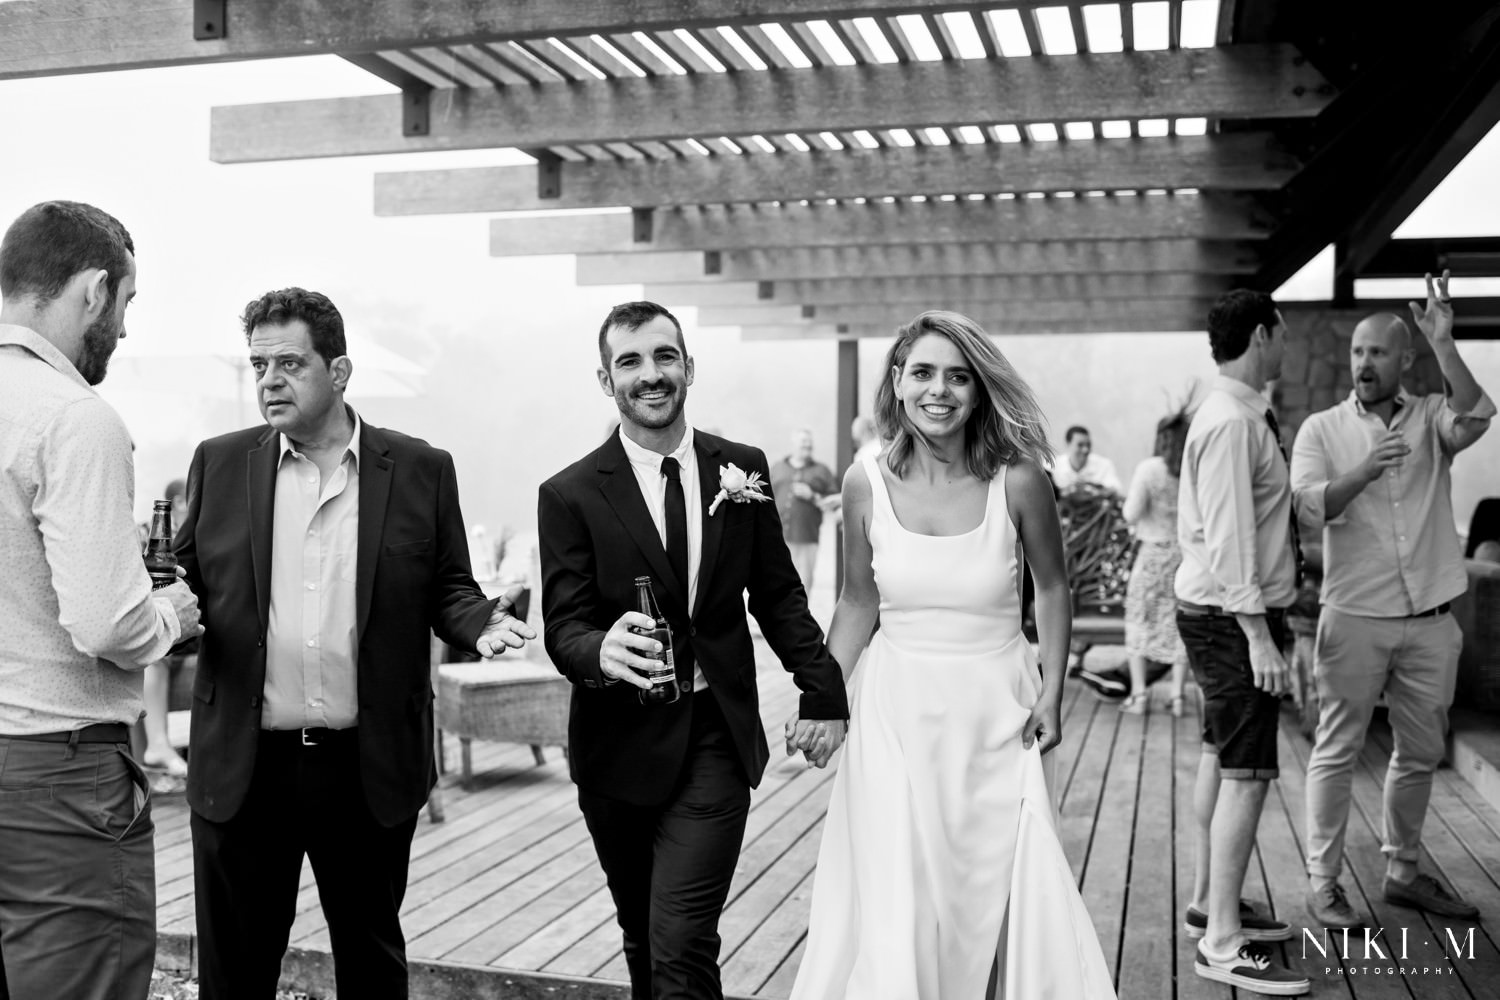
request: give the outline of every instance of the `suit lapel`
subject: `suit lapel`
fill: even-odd
[[[617,434],[610,437],[598,452],[597,472],[601,473],[600,490],[631,538],[650,564],[656,582],[663,586],[680,607],[687,608],[687,596],[671,568],[659,533],[649,511],[632,467]]]
[[[367,424],[362,424],[359,475],[358,535],[356,565],[356,649],[361,641],[367,624],[372,597],[374,580],[393,477],[395,463],[389,456],[389,446],[379,430]]]
[[[720,450],[715,440],[695,431],[694,444],[699,480],[699,491],[702,537],[696,596],[692,616],[696,615],[704,600],[710,586],[713,570],[717,563],[726,512],[721,508],[716,516],[710,516],[708,511],[718,491],[719,465]]]
[[[252,565],[261,635],[268,629],[275,488],[275,482],[280,456],[280,435],[268,427],[258,446],[247,453],[247,506],[250,528]]]

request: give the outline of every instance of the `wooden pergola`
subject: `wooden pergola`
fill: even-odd
[[[847,428],[857,402],[857,337],[888,335],[897,321],[935,305],[967,312],[994,332],[1200,331],[1207,302],[1230,286],[1275,289],[1331,243],[1337,252],[1332,307],[1355,306],[1355,280],[1450,268],[1457,275],[1500,275],[1500,239],[1392,240],[1396,228],[1500,118],[1500,7],[1484,0],[1348,2],[1341,0],[1176,0],[1144,3],[922,0],[384,0],[94,0],[24,0],[0,4],[0,78],[335,53],[401,89],[399,94],[214,108],[210,156],[222,163],[462,149],[517,148],[536,164],[376,174],[376,214],[488,212],[492,255],[576,254],[579,284],[637,283],[667,305],[699,305],[703,324],[742,326],[745,337],[838,339],[840,463],[849,457]],[[1500,301],[1470,300],[1461,311],[1462,336],[1500,337]],[[546,218],[505,215],[549,209],[601,210]]]

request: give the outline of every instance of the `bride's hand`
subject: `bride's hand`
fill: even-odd
[[[1025,749],[1030,750],[1034,742],[1040,741],[1041,753],[1045,754],[1055,748],[1060,742],[1061,735],[1060,714],[1058,707],[1049,700],[1045,700],[1034,707],[1023,729],[1023,745]]]

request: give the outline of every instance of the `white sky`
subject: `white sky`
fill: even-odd
[[[40,199],[63,198],[92,202],[122,219],[137,243],[140,292],[104,392],[126,417],[138,444],[137,506],[144,512],[168,479],[183,474],[197,440],[259,420],[234,368],[224,360],[148,362],[156,354],[239,356],[243,345],[236,317],[247,301],[272,288],[296,284],[328,293],[346,317],[355,371],[350,397],[367,419],[422,436],[455,454],[469,523],[533,525],[536,485],[596,443],[614,409],[594,383],[596,327],[611,304],[640,295],[640,287],[575,288],[572,257],[489,258],[485,215],[376,219],[371,178],[376,171],[530,162],[519,153],[497,150],[220,166],[208,161],[209,108],[216,105],[379,93],[391,88],[333,56],[0,82],[0,226]],[[1199,340],[1181,335],[1008,337],[1001,345],[1037,387],[1057,436],[1072,422],[1093,424],[1096,449],[1114,458],[1123,476],[1149,452],[1151,429],[1167,395],[1179,395],[1189,379],[1212,374]],[[694,423],[762,446],[775,460],[795,427],[810,426],[827,461],[833,447],[835,347],[830,343],[744,343],[733,330],[697,330],[694,310],[681,310],[699,375],[688,406]],[[1403,227],[1398,236],[1500,234],[1500,137],[1493,132]],[[1478,496],[1500,493],[1500,449],[1492,457],[1460,463],[1456,506],[1463,521]],[[426,368],[420,397],[391,398],[396,379],[373,369],[367,344],[386,348]],[[1288,298],[1326,298],[1331,264],[1322,258],[1282,289]],[[1500,390],[1500,344],[1465,345],[1492,392]],[[867,396],[887,343],[861,344],[861,373]],[[1376,289],[1362,282],[1361,295],[1419,295],[1420,282]],[[1496,294],[1496,287],[1454,282],[1457,294]]]

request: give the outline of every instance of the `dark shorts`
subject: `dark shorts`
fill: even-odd
[[[1255,687],[1246,637],[1234,615],[1218,609],[1178,604],[1176,623],[1204,701],[1203,736],[1204,748],[1217,753],[1222,778],[1268,780],[1278,777],[1277,735],[1280,699]],[[1274,608],[1266,616],[1271,635],[1279,648],[1285,648],[1286,635],[1284,613]]]

